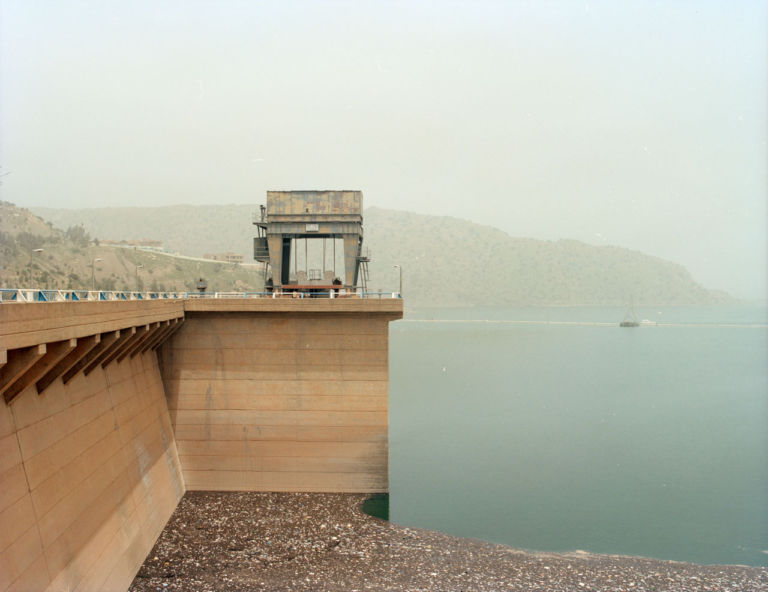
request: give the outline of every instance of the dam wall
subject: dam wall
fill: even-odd
[[[5,401],[0,403],[0,590],[126,590],[185,491],[155,352],[140,347],[152,333],[157,337],[166,323],[184,312],[179,306],[151,306],[147,303],[54,303],[46,304],[4,304],[0,307],[1,381]],[[47,384],[56,365],[60,374]],[[123,341],[114,335],[122,329]],[[10,401],[7,393],[18,391]],[[58,360],[45,359],[53,353]]]
[[[262,299],[246,300],[194,299],[171,301],[0,303],[0,592],[24,590],[126,590],[186,489],[367,492],[387,490],[388,360],[388,321],[402,317],[402,300],[334,299]]]
[[[401,302],[394,300],[296,300],[267,299],[248,301],[189,301],[183,328],[159,350],[162,374],[186,487],[195,490],[299,491],[328,492],[383,492],[388,490],[388,322],[401,316]]]

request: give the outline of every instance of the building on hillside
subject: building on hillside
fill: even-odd
[[[243,255],[231,252],[226,252],[224,253],[208,254],[204,254],[203,257],[205,259],[209,259],[214,261],[218,261],[236,264],[242,264],[244,259]]]
[[[151,251],[163,252],[163,242],[158,240],[142,239],[136,240],[123,240],[119,241],[109,240],[100,240],[99,244],[107,246],[114,246],[127,248],[128,247]]]

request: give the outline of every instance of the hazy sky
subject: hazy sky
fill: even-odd
[[[266,189],[362,189],[366,205],[461,217],[498,227],[513,235],[548,239],[569,238],[628,247],[683,263],[705,285],[750,298],[766,297],[768,4],[765,0],[708,1],[510,1],[422,2],[95,1],[3,0],[0,4],[0,157],[3,199],[23,206],[82,207],[263,202]]]

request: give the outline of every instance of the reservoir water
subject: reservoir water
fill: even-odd
[[[659,324],[619,329],[624,310],[587,308],[428,310],[411,311],[390,327],[390,520],[399,523],[541,551],[581,550],[705,563],[768,566],[768,321],[765,308],[746,307],[637,309],[639,317]]]

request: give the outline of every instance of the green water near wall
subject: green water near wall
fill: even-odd
[[[392,521],[536,550],[563,551],[577,549],[707,563],[768,564],[768,329],[748,325],[766,324],[765,309],[743,308],[638,310],[638,316],[671,325],[625,329],[616,326],[625,311],[606,309],[557,309],[422,311],[390,326],[390,508]],[[562,323],[611,323],[606,326]],[[506,322],[524,320],[531,325]]]
[[[362,509],[366,514],[385,520],[389,520],[389,494],[373,494],[363,502]]]

